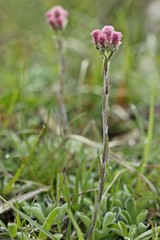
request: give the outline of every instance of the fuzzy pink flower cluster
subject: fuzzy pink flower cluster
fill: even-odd
[[[97,49],[103,52],[106,50],[108,50],[112,52],[117,51],[121,43],[122,33],[120,32],[115,31],[113,26],[107,25],[100,29],[102,30],[96,29],[91,32],[92,39]]]
[[[48,22],[53,28],[55,30],[62,30],[66,25],[68,21],[67,19],[68,15],[68,11],[67,11],[60,6],[55,6],[50,10],[48,11],[46,15]]]

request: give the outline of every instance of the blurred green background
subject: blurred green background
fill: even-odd
[[[160,110],[160,99],[159,95],[160,89],[159,79],[160,67],[160,54],[159,42],[160,31],[159,27],[160,17],[159,13],[160,9],[160,2],[157,0],[152,1],[142,0],[85,0],[81,1],[67,0],[60,1],[38,0],[31,1],[23,0],[0,0],[0,52],[1,56],[0,73],[0,112],[1,134],[1,154],[12,151],[23,153],[23,145],[17,136],[26,132],[39,130],[45,121],[44,119],[50,114],[54,116],[51,128],[55,129],[56,121],[60,121],[57,98],[59,72],[58,55],[54,40],[54,33],[45,18],[46,11],[55,5],[62,5],[69,13],[69,22],[64,34],[65,44],[65,51],[67,66],[67,73],[65,85],[65,97],[70,120],[72,123],[72,132],[80,134],[101,142],[101,99],[102,77],[102,62],[101,58],[91,42],[90,32],[96,28],[101,28],[105,25],[113,25],[117,31],[123,32],[123,42],[118,52],[112,62],[110,74],[111,81],[110,94],[110,106],[111,110],[110,131],[111,138],[115,137],[133,129],[138,126],[147,129],[149,107],[150,103],[150,95],[153,90],[155,98],[155,110],[154,137],[156,142],[160,141],[159,137],[160,130],[159,124]],[[140,122],[131,120],[136,118],[135,111],[139,116]],[[97,132],[93,134],[93,125],[96,123]]]
[[[102,76],[102,58],[92,43],[90,33],[94,29],[101,28],[105,25],[113,25],[116,30],[123,32],[123,42],[113,59],[110,70],[110,96],[109,103],[110,109],[109,126],[110,152],[106,170],[107,180],[104,187],[107,191],[106,209],[118,206],[118,208],[126,209],[126,196],[135,198],[138,209],[147,208],[149,211],[147,225],[145,229],[152,228],[156,234],[155,226],[160,225],[159,211],[160,207],[160,146],[160,26],[160,0],[83,0],[79,1],[71,0],[0,0],[0,157],[0,194],[6,199],[14,198],[17,202],[15,206],[19,208],[17,197],[33,190],[38,189],[45,185],[49,186],[49,192],[31,197],[31,206],[37,202],[41,202],[46,210],[53,201],[57,207],[65,202],[76,211],[82,211],[90,217],[96,197],[99,175],[99,159],[101,154],[102,134],[101,97],[103,81]],[[60,5],[69,11],[69,21],[64,33],[65,56],[66,62],[65,98],[69,119],[70,133],[64,136],[61,131],[63,127],[58,104],[59,82],[59,61],[57,48],[55,42],[55,34],[47,22],[45,13],[55,5]],[[67,214],[57,225],[53,225],[53,232],[59,230],[70,239],[72,218]],[[37,239],[38,232],[29,227],[28,220],[23,219],[23,223],[18,231],[32,232]],[[7,224],[12,221],[16,222],[13,212],[4,212],[1,220]],[[27,216],[31,214],[31,208],[28,204]],[[3,236],[3,228],[0,228],[0,236]],[[132,226],[137,228],[134,221]],[[132,233],[135,228],[130,228]],[[46,215],[50,212],[49,207]],[[126,230],[130,229],[128,224]],[[141,211],[137,210],[137,214]]]
[[[67,75],[67,83],[70,87],[79,83],[80,67],[84,60],[88,61],[89,66],[85,83],[93,86],[95,84],[101,86],[101,60],[94,48],[90,38],[90,31],[95,28],[101,28],[103,25],[110,24],[123,33],[123,43],[120,50],[113,62],[111,72],[112,83],[111,92],[111,97],[117,98],[118,94],[124,93],[127,102],[133,102],[138,101],[142,103],[148,103],[151,85],[155,84],[158,92],[159,90],[158,78],[159,72],[159,31],[158,26],[160,17],[157,13],[159,6],[159,1],[118,0],[98,1],[92,1],[90,0],[78,2],[72,1],[43,1],[39,0],[31,1],[23,0],[5,1],[1,0],[0,4],[1,32],[0,44],[1,58],[1,88],[2,96],[8,90],[9,84],[12,88],[12,83],[20,85],[24,85],[27,81],[28,88],[30,86],[30,91],[38,90],[42,85],[54,83],[54,78],[58,74],[57,63],[57,55],[54,42],[52,38],[53,33],[52,30],[45,20],[45,14],[48,9],[57,4],[61,5],[69,11],[69,23],[65,32],[66,38]],[[24,82],[21,78],[25,78]],[[122,92],[118,92],[121,88]]]

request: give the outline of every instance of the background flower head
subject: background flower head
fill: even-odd
[[[66,25],[68,21],[68,11],[67,11],[60,6],[55,6],[50,10],[48,11],[46,15],[48,22],[52,27],[55,30],[62,30]]]

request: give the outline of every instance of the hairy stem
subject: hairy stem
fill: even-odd
[[[99,191],[95,207],[94,211],[90,228],[88,232],[86,240],[89,240],[92,234],[97,221],[97,217],[99,210],[100,205],[103,193],[104,185],[105,181],[106,169],[106,164],[108,160],[109,148],[108,128],[109,110],[109,106],[108,102],[109,98],[109,75],[108,77],[109,70],[110,60],[107,59],[107,57],[104,57],[103,70],[103,81],[102,100],[102,114],[103,134],[103,149],[101,162],[99,180],[99,188],[98,186]]]
[[[99,185],[99,196],[100,200],[99,200],[100,202],[102,197],[103,191],[105,178],[106,168],[106,164],[108,159],[109,149],[109,145],[108,130],[109,112],[109,103],[108,105],[109,99],[109,71],[110,61],[105,58],[104,60],[103,71],[103,76],[104,82],[103,82],[102,101],[102,113],[103,131],[103,146],[102,159],[100,172]]]
[[[63,127],[63,129],[65,129],[68,122],[68,118],[65,104],[64,97],[64,84],[65,78],[66,66],[65,62],[64,51],[63,40],[61,36],[60,35],[57,39],[57,43],[59,55],[60,72],[59,82],[60,86],[59,95],[59,105],[60,111]]]

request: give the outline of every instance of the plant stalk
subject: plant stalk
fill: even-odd
[[[99,202],[100,202],[102,197],[104,185],[105,180],[106,168],[106,164],[108,160],[109,150],[109,142],[108,131],[109,113],[109,73],[110,59],[109,61],[106,57],[104,60],[103,71],[103,78],[104,82],[103,83],[102,100],[102,114],[103,132],[103,148],[101,165],[99,181]]]
[[[59,81],[60,88],[59,93],[59,104],[60,112],[63,126],[63,130],[64,128],[65,130],[68,123],[68,119],[67,112],[65,104],[64,95],[64,85],[66,70],[66,66],[64,54],[64,45],[63,40],[61,36],[58,36],[57,39],[57,44],[59,55],[60,72]]]
[[[104,55],[103,70],[103,81],[102,100],[102,114],[103,134],[103,147],[101,163],[100,168],[99,182],[99,186],[98,187],[99,191],[95,207],[94,211],[90,228],[87,234],[87,236],[86,240],[89,240],[92,235],[95,225],[96,227],[97,218],[99,210],[102,197],[103,193],[105,180],[106,170],[106,164],[108,160],[109,150],[109,142],[108,131],[109,111],[109,72],[110,60],[105,56]]]

